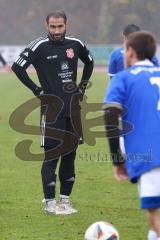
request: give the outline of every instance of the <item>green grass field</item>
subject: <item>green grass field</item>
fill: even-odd
[[[139,209],[139,203],[137,195],[137,186],[126,182],[117,182],[113,177],[112,167],[110,162],[105,161],[105,157],[108,153],[107,146],[107,142],[105,138],[97,138],[95,146],[90,146],[86,144],[80,146],[77,154],[76,165],[76,173],[77,179],[72,196],[72,201],[75,207],[79,210],[78,214],[67,216],[56,216],[46,215],[43,211],[43,207],[41,201],[43,197],[42,193],[40,173],[41,165],[41,161],[23,161],[18,158],[15,153],[15,147],[17,143],[24,139],[30,139],[34,141],[31,150],[34,154],[42,152],[39,146],[39,137],[32,135],[22,134],[17,132],[10,128],[9,123],[9,118],[12,112],[21,104],[33,97],[32,93],[21,84],[13,74],[0,74],[0,95],[1,99],[0,104],[0,178],[0,240],[57,240],[61,239],[72,240],[83,240],[84,233],[88,226],[94,222],[101,220],[111,222],[119,231],[121,240],[144,240],[147,233],[147,225],[145,221],[145,213]],[[107,83],[106,77],[105,73],[94,73],[92,79],[93,86],[87,92],[89,103],[102,102]],[[39,116],[38,111],[34,111],[26,120],[26,124],[32,123],[38,126],[39,120]],[[88,119],[97,115],[89,112]],[[36,78],[33,73],[32,78]],[[57,190],[57,198],[59,194]]]

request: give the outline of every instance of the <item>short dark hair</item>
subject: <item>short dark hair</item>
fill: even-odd
[[[152,60],[152,59],[155,54],[156,50],[156,42],[154,36],[149,32],[143,31],[140,31],[132,33],[127,37],[126,44],[126,48],[132,47],[135,51],[139,60],[142,60],[147,59]]]
[[[67,17],[64,11],[60,10],[58,11],[49,13],[46,18],[47,25],[49,22],[49,20],[51,17],[56,18],[63,18],[65,23],[67,22]]]
[[[130,34],[134,32],[140,31],[141,30],[140,27],[134,24],[130,24],[128,25],[124,28],[123,33],[124,36],[128,36]]]

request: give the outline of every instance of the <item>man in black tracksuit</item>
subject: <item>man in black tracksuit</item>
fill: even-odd
[[[44,147],[45,157],[41,170],[44,195],[45,211],[52,214],[70,214],[78,211],[72,207],[69,201],[69,197],[71,193],[75,178],[74,162],[76,155],[76,150],[78,145],[82,140],[82,133],[80,115],[80,106],[79,102],[82,100],[85,89],[93,70],[93,60],[86,46],[77,38],[65,36],[67,20],[65,13],[62,10],[57,12],[51,13],[46,18],[48,33],[47,37],[42,37],[30,43],[20,55],[13,65],[12,69],[20,80],[41,100],[41,118],[42,146]],[[60,204],[56,204],[55,196],[56,174],[55,175],[56,168],[59,158],[61,158],[59,168],[60,190]],[[40,87],[35,84],[29,77],[26,70],[31,63],[36,70],[39,79]],[[84,64],[82,79],[79,85],[76,84],[78,59],[80,59]]]

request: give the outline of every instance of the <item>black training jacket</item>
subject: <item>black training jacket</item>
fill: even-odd
[[[13,64],[12,69],[20,80],[25,85],[36,94],[37,85],[30,79],[26,71],[26,70],[32,63],[37,73],[40,85],[45,95],[46,94],[50,94],[60,97],[64,103],[64,106],[62,111],[62,115],[69,115],[69,105],[71,97],[74,91],[72,91],[74,87],[76,89],[75,85],[77,78],[77,74],[78,58],[84,63],[84,66],[80,85],[81,87],[82,80],[88,81],[92,73],[93,69],[93,59],[89,51],[83,43],[78,38],[66,36],[62,42],[55,42],[48,36],[45,37],[42,37],[30,43],[19,56]]]

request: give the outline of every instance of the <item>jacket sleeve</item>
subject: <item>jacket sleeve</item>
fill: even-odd
[[[120,165],[124,163],[125,161],[125,157],[121,150],[120,143],[121,130],[120,127],[120,122],[119,120],[122,114],[122,109],[115,105],[114,107],[105,107],[104,110],[104,119],[105,125],[106,135],[108,139],[109,146],[112,160],[114,165]]]
[[[116,51],[113,51],[110,57],[108,67],[108,75],[110,78],[111,80],[113,76],[114,78],[114,76],[117,72],[117,66],[116,68],[117,64],[116,55]]]
[[[22,52],[19,56],[15,61],[12,66],[12,69],[13,71],[21,82],[27,87],[36,95],[36,93],[39,88],[30,78],[26,70],[31,64],[33,64],[37,57],[37,56],[36,52],[32,50],[28,45]]]
[[[83,93],[84,93],[87,86],[87,83],[90,78],[92,74],[94,65],[94,61],[92,56],[89,51],[83,43],[79,43],[81,44],[79,57],[84,64],[84,65],[81,81],[79,85],[79,87]]]

